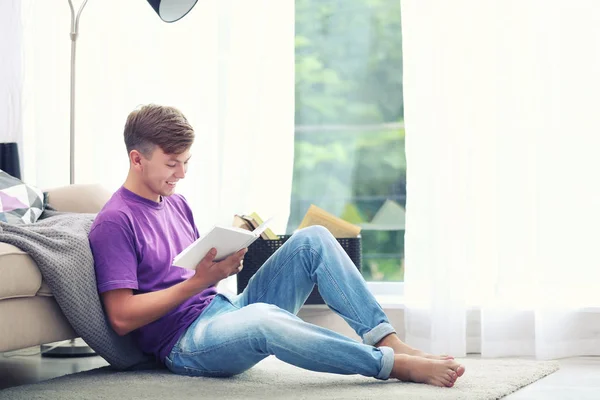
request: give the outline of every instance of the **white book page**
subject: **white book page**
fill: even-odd
[[[252,232],[240,228],[215,226],[206,234],[202,236],[179,254],[173,261],[173,265],[189,269],[195,269],[197,265],[206,255],[211,248],[216,248],[217,252],[215,261],[219,261],[248,246],[260,236]]]

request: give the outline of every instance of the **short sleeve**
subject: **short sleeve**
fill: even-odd
[[[186,217],[189,221],[193,229],[195,237],[197,240],[200,236],[199,231],[195,223],[193,212],[187,201],[187,200],[183,195],[179,194],[178,195],[181,200],[182,207]]]
[[[134,239],[134,234],[124,227],[117,223],[109,221],[104,221],[94,227],[89,235],[89,239],[94,259],[98,292],[103,293],[111,290],[127,288],[137,290],[138,286],[137,272],[138,262]]]

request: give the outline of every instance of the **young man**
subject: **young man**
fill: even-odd
[[[185,177],[195,133],[184,116],[175,108],[148,105],[131,112],[125,124],[124,137],[130,163],[129,173],[123,186],[115,193],[95,219],[89,238],[95,261],[98,290],[111,325],[119,335],[132,333],[142,351],[153,354],[174,373],[204,376],[231,376],[245,371],[269,355],[305,369],[342,374],[358,374],[383,379],[393,378],[449,387],[464,373],[464,367],[449,356],[433,356],[414,349],[401,342],[380,306],[368,290],[362,277],[338,243],[327,230],[321,227],[311,227],[298,231],[259,269],[242,294],[229,298],[216,292],[215,285],[223,279],[241,270],[246,248],[220,262],[214,262],[215,253],[211,252],[199,263],[195,271],[172,266],[172,259],[199,236],[189,205],[181,195],[174,194],[177,182]],[[362,339],[361,343],[329,330],[305,322],[295,316],[317,282],[324,301],[336,312],[343,317]]]

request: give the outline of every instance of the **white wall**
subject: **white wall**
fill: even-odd
[[[18,142],[21,164],[23,164],[22,147],[22,111],[21,107],[23,75],[22,70],[22,53],[21,0],[1,0],[0,5],[0,142]]]

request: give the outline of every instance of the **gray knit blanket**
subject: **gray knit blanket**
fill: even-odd
[[[141,369],[158,367],[153,357],[144,354],[136,345],[130,335],[118,336],[111,327],[104,313],[97,289],[94,267],[94,262],[88,239],[90,228],[96,214],[85,214],[67,213],[45,210],[38,222],[31,224],[16,225],[0,222],[0,241],[16,246],[29,255],[36,263],[63,313],[77,334],[99,355],[117,369]]]

